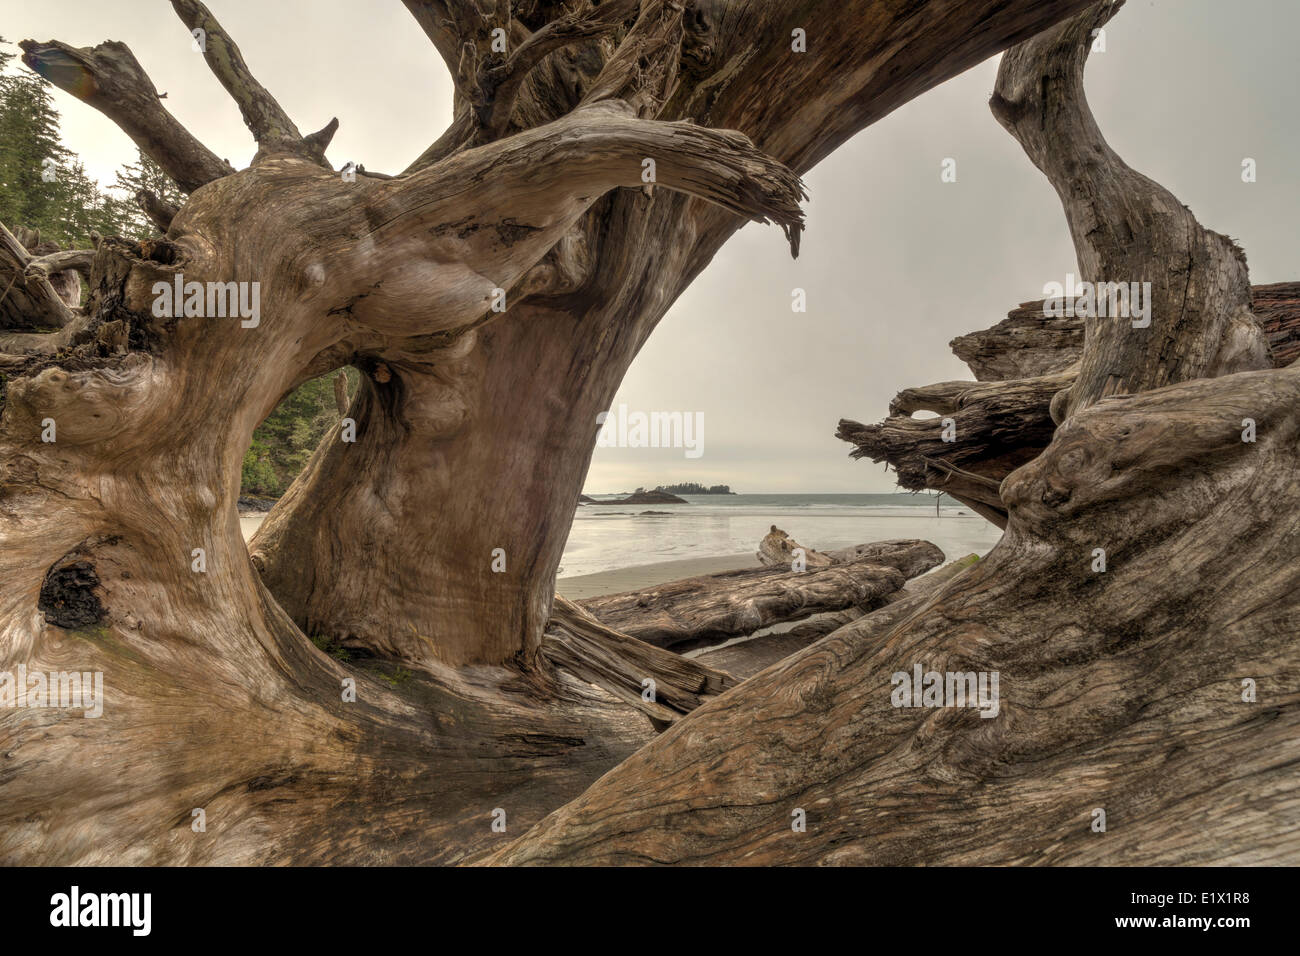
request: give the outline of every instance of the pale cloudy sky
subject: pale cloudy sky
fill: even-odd
[[[989,113],[996,57],[919,98],[856,137],[809,174],[808,227],[800,260],[792,262],[778,229],[748,225],[736,236],[672,309],[635,361],[616,400],[632,409],[702,412],[705,454],[688,460],[680,450],[597,449],[586,488],[594,493],[683,480],[729,484],[741,492],[869,492],[894,490],[882,466],[847,459],[848,446],[832,437],[839,417],[878,421],[900,388],[971,376],[946,348],[954,336],[991,325],[1076,267],[1056,193]],[[1300,5],[1292,0],[1132,0],[1107,29],[1107,50],[1088,63],[1088,96],[1102,130],[1126,162],[1170,188],[1207,225],[1243,243],[1255,283],[1300,279],[1300,136],[1296,92],[1300,75],[1293,38],[1300,34]],[[259,77],[306,132],[338,116],[342,124],[329,153],[337,165],[353,159],[375,170],[396,172],[436,138],[450,118],[450,82],[438,57],[399,0],[208,0]],[[245,166],[255,150],[239,113],[190,45],[187,31],[163,0],[0,0],[0,36],[93,45],[108,38],[127,41],[181,121],[220,155]],[[65,142],[104,183],[135,154],[131,142],[100,114],[58,91]],[[1258,182],[1241,182],[1242,157],[1258,161]],[[943,158],[957,159],[957,183],[940,182]],[[806,289],[808,312],[791,312],[791,289]]]

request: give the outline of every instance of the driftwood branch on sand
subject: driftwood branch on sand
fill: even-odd
[[[584,599],[578,603],[604,624],[653,645],[683,651],[744,636],[771,625],[800,620],[818,613],[873,606],[901,588],[906,581],[942,563],[943,553],[929,541],[901,540],[858,546],[862,556],[800,571],[781,566],[751,568],[691,578],[636,591]]]
[[[693,661],[630,636],[605,625],[577,604],[557,594],[551,618],[543,637],[542,653],[552,664],[604,689],[647,715],[657,727],[666,726],[698,706],[708,697],[714,696],[739,682],[733,677],[702,662]]]
[[[745,640],[726,644],[693,655],[694,662],[724,671],[739,680],[747,679],[842,627],[864,617],[870,617],[873,622],[896,621],[917,608],[924,599],[958,573],[977,563],[978,557],[973,554],[944,565],[909,581],[899,590],[885,597],[880,608],[864,610],[856,608],[819,615],[786,629],[773,629]]]

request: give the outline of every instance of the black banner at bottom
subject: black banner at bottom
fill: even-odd
[[[1194,935],[1231,947],[1261,928],[1276,933],[1286,924],[1281,910],[1294,874],[1286,869],[1175,868],[1143,869],[895,869],[557,870],[393,869],[236,869],[27,868],[0,870],[6,913],[6,941],[13,944],[28,936],[77,937],[79,942],[114,939],[129,945],[154,941],[375,943],[377,935],[393,932],[392,942],[452,920],[469,933],[477,922],[496,946],[515,935],[534,943],[540,934],[560,934],[571,925],[576,946],[594,942],[605,929],[630,942],[643,934],[660,937],[682,921],[713,924],[730,945],[747,938],[772,944],[774,923],[796,933],[851,932],[878,943],[900,932],[913,941],[948,946],[958,942],[1123,939],[1185,943]]]

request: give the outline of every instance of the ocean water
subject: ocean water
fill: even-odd
[[[951,561],[971,553],[986,554],[1000,538],[1001,531],[954,500],[943,498],[937,515],[934,496],[901,494],[682,495],[689,504],[640,506],[582,505],[577,508],[560,566],[559,577],[564,578],[673,561],[753,554],[773,523],[803,545],[820,551],[887,539],[918,538],[934,542]],[[244,539],[248,540],[263,520],[262,516],[240,518]],[[598,500],[614,500],[625,495],[592,495]]]
[[[778,526],[807,548],[826,550],[887,539],[918,538],[934,542],[950,560],[974,553],[985,555],[1001,537],[1001,530],[954,500],[943,498],[937,514],[933,495],[891,494],[743,494],[735,495],[686,495],[686,505],[583,505],[577,508],[558,576],[569,577],[668,561],[754,553],[772,524]],[[617,500],[622,495],[592,495],[596,500]],[[648,510],[666,514],[642,514]]]

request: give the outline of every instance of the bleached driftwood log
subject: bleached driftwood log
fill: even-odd
[[[934,567],[944,559],[941,550],[929,542],[908,540],[882,543],[861,559],[799,571],[780,566],[753,568],[691,578],[636,591],[584,599],[578,603],[603,623],[652,645],[684,651],[745,635],[774,624],[798,620],[819,613],[872,605],[902,587],[906,581]]]
[[[761,541],[756,556],[761,564],[768,567],[780,567],[791,568],[797,559],[801,559],[805,567],[825,567],[835,563],[830,556],[799,544],[784,531],[772,525],[769,532]]]
[[[653,646],[604,625],[582,607],[558,595],[543,639],[542,652],[551,663],[599,686],[643,712],[659,727],[666,726],[697,707],[708,697],[715,696],[738,682],[730,675],[705,664]]]
[[[918,607],[928,595],[961,571],[977,562],[977,556],[973,554],[952,562],[909,581],[899,590],[884,597],[879,608],[862,610],[856,608],[824,614],[788,629],[778,630],[705,651],[692,658],[698,663],[724,671],[737,679],[744,680],[839,629],[869,615],[879,634],[879,622],[900,620]]]

